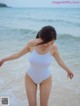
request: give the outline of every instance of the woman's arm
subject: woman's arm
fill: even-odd
[[[1,61],[0,59],[0,67],[4,62],[12,60],[17,59],[22,56],[29,52],[30,51],[30,47],[34,46],[39,43],[43,41],[40,39],[32,39],[30,40],[29,40],[26,46],[20,51],[19,52],[7,57],[2,59]]]
[[[4,60],[4,62],[12,60],[17,59],[22,56],[26,54],[28,51],[29,53],[29,47],[28,49],[27,44],[22,50],[17,53],[14,54],[8,57],[2,59],[3,62]]]
[[[58,51],[58,48],[55,44],[53,48],[54,49],[54,53],[52,54],[55,59],[60,66],[67,72],[69,77],[72,79],[73,75],[73,73],[71,71],[65,64],[61,58]]]
[[[7,57],[2,59],[1,61],[0,59],[0,66],[5,62],[12,60],[17,59],[22,56],[29,52],[30,51],[31,39],[24,48],[20,51],[19,52]]]

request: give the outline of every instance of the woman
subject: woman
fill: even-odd
[[[49,66],[52,60],[52,56],[56,59],[57,63],[67,72],[67,76],[71,79],[73,78],[73,74],[70,69],[66,66],[59,55],[58,50],[58,48],[56,44],[54,43],[57,38],[57,36],[55,28],[51,26],[44,26],[38,33],[36,37],[36,39],[32,39],[28,41],[27,45],[19,52],[15,54],[8,57],[4,58],[1,60],[0,61],[0,67],[4,62],[19,58],[20,57],[29,52],[31,52],[28,59],[30,63],[30,66],[25,76],[25,84],[26,92],[29,104],[29,106],[36,106],[37,103],[36,102],[37,85],[39,84],[40,90],[40,106],[48,106],[48,101],[51,90],[52,84],[52,76],[50,71]]]

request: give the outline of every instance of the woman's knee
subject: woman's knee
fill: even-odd
[[[29,106],[37,106],[37,103],[31,102],[30,101]]]
[[[40,106],[48,106],[48,104],[40,104]]]
[[[40,103],[40,106],[48,106],[48,102],[44,103]]]

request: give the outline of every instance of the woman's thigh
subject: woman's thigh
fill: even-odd
[[[25,79],[25,84],[26,92],[28,100],[30,106],[36,106],[36,96],[37,90],[37,86],[26,72]]]
[[[48,106],[48,100],[50,95],[52,84],[52,76],[50,76],[50,77],[43,81],[40,85],[40,106]]]

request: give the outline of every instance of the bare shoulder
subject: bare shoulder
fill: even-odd
[[[31,50],[35,48],[33,47],[42,41],[42,40],[38,38],[36,39],[35,37],[34,39],[30,39],[27,44],[31,52]]]
[[[51,54],[53,54],[58,51],[58,45],[57,47],[56,43],[54,43],[51,48]]]

